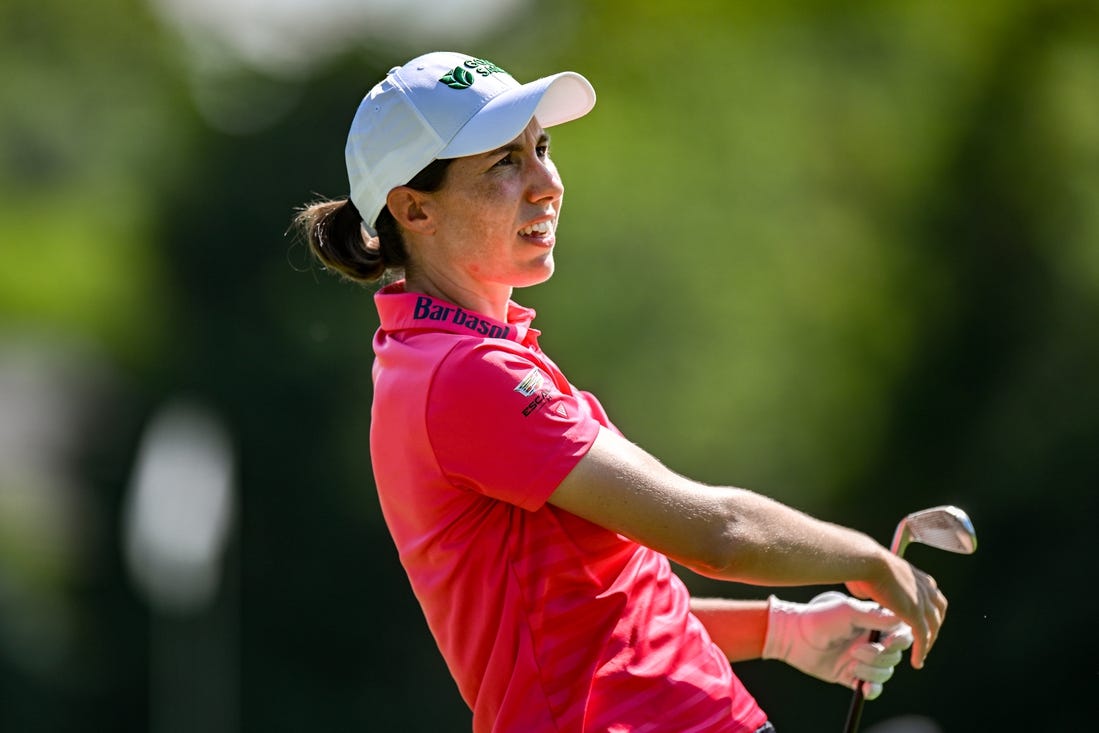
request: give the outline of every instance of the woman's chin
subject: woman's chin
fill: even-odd
[[[547,253],[544,257],[538,259],[537,261],[531,262],[529,267],[525,269],[512,285],[518,288],[529,287],[543,283],[549,280],[555,272],[555,266],[552,253]]]

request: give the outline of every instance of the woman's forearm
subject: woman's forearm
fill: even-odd
[[[690,564],[694,571],[717,578],[770,586],[831,584],[853,581],[871,581],[886,572],[887,553],[881,545],[864,533],[814,518],[781,503],[748,490],[735,488],[708,487],[703,490],[713,494],[720,529],[712,538],[713,552],[708,554],[706,562]]]
[[[711,639],[731,662],[744,661],[761,658],[768,622],[768,601],[744,601],[715,598],[697,598],[691,597],[691,610],[706,629]]]
[[[638,446],[604,429],[588,452],[550,498],[551,503],[655,549],[698,573],[719,579],[774,586],[827,584],[847,582],[872,582],[886,573],[888,551],[865,534],[810,517],[809,515],[746,489],[704,485],[672,472]]]

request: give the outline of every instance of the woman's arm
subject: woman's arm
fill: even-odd
[[[768,601],[746,601],[716,598],[692,598],[690,604],[691,611],[705,627],[711,639],[732,663],[761,658],[768,626],[769,606]]]
[[[645,451],[609,430],[602,429],[594,444],[549,498],[552,504],[652,548],[700,574],[721,579],[770,586],[846,583],[854,595],[871,598],[892,611],[912,627],[915,640],[912,665],[919,668],[936,637],[946,611],[946,600],[931,578],[862,533],[820,520],[748,490],[704,485],[672,472]]]
[[[776,659],[818,679],[852,688],[861,681],[866,699],[876,699],[912,641],[910,629],[889,612],[868,601],[856,600],[835,591],[830,591],[817,596],[807,604],[786,602],[772,596],[768,601],[743,601],[691,598],[691,610],[707,630],[711,639],[732,663],[756,659]],[[881,632],[880,644],[869,642],[866,633],[872,629]]]

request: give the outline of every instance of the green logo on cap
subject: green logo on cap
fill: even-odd
[[[495,73],[508,73],[501,68],[491,62],[484,59],[470,59],[459,65],[438,80],[453,89],[465,89],[471,87],[476,79],[469,69],[478,74],[485,77]]]
[[[458,66],[438,80],[455,89],[464,89],[468,88],[473,84],[474,78],[471,72],[459,66]]]

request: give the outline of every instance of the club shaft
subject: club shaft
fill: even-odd
[[[845,725],[844,733],[855,733],[858,729],[865,700],[863,692],[863,685],[861,682],[855,689],[851,700]],[[880,632],[874,630],[869,637],[871,643],[878,641],[880,637]]]
[[[863,682],[856,685],[852,696],[844,729],[844,733],[856,733],[859,726],[865,699],[863,691]],[[902,540],[903,529],[899,526],[893,540],[892,551],[899,557],[903,557],[907,543]],[[881,632],[876,629],[870,632],[869,641],[874,643],[880,640]]]

